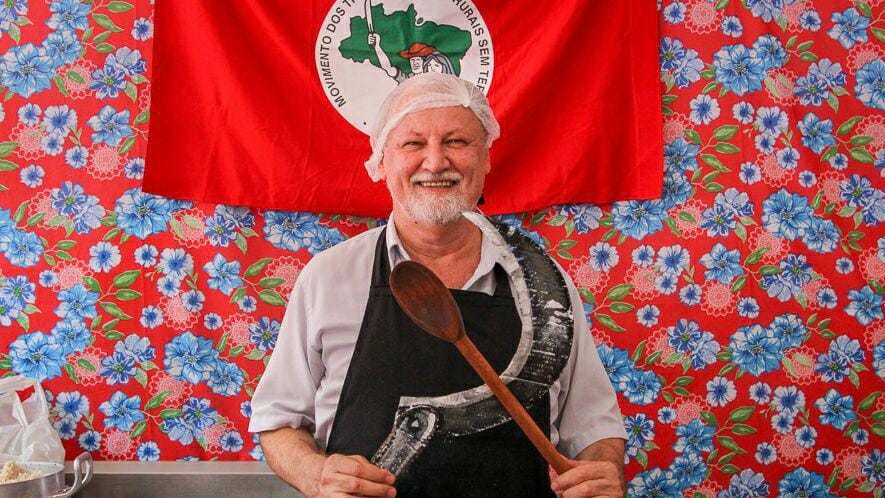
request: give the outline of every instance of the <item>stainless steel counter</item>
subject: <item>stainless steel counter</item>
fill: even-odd
[[[99,461],[94,463],[95,473],[91,482],[75,496],[79,498],[152,498],[156,497],[209,498],[227,497],[248,498],[254,497],[281,498],[304,497],[277,477],[264,462],[111,462]],[[71,472],[70,462],[65,471]],[[69,474],[68,483],[74,478]]]

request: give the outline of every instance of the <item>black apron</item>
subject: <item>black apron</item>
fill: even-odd
[[[370,459],[392,429],[401,396],[442,396],[470,389],[484,383],[454,346],[419,329],[400,308],[389,288],[390,265],[386,245],[385,228],[380,233],[376,247],[370,292],[364,317],[339,401],[326,450],[330,453],[358,454]],[[510,420],[493,428],[460,437],[435,435],[427,447],[396,482],[397,497],[552,497],[547,464],[515,423]],[[499,375],[507,368],[519,344],[521,325],[504,269],[495,265],[496,290],[493,296],[474,291],[451,290],[462,314],[468,335]],[[526,410],[549,438],[549,396],[548,392]]]

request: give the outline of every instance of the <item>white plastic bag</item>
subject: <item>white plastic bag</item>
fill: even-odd
[[[44,391],[39,381],[20,375],[0,379],[0,464],[10,460],[17,462],[44,462],[64,464],[65,451],[60,438],[49,419],[49,409]],[[19,391],[34,387],[34,393],[24,401],[19,398]]]

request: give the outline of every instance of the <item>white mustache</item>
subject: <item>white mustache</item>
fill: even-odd
[[[413,184],[421,182],[432,182],[445,181],[460,182],[464,176],[456,172],[445,172],[440,174],[428,173],[416,173],[410,178],[410,182]]]

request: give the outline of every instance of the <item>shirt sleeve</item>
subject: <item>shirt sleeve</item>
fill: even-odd
[[[617,438],[628,439],[614,389],[598,355],[595,344],[590,332],[579,293],[567,275],[563,272],[569,291],[571,303],[574,314],[574,330],[571,354],[567,365],[560,379],[561,387],[557,400],[559,404],[559,415],[555,423],[559,434],[558,449],[567,457],[574,458],[583,450],[597,441],[608,438]]]
[[[248,430],[254,433],[286,427],[298,428],[304,427],[314,432],[316,424],[314,407],[317,389],[325,373],[320,352],[312,340],[317,336],[310,328],[310,277],[307,265],[300,275],[291,294],[273,353],[252,398],[252,413]]]

